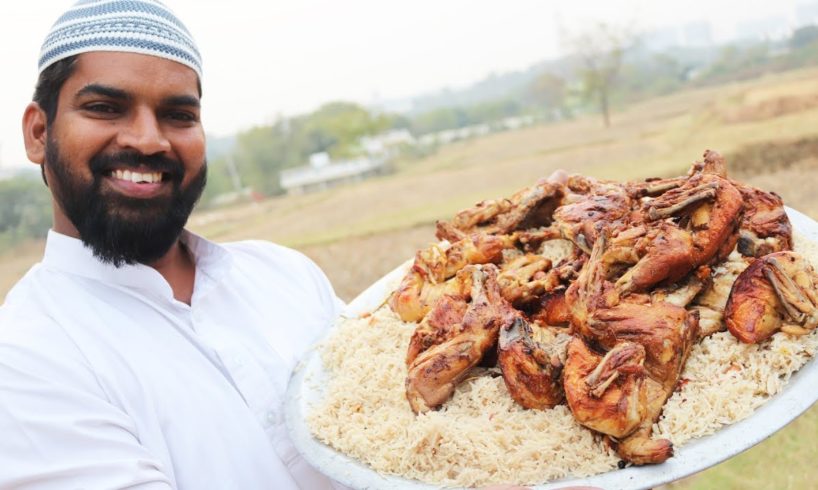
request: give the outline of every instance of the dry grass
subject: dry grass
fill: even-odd
[[[818,219],[818,194],[811,188],[818,179],[818,156],[808,149],[784,164],[781,156],[797,141],[818,141],[818,107],[814,102],[818,96],[817,69],[768,76],[756,80],[676,94],[638,104],[613,115],[613,128],[603,130],[599,117],[586,117],[560,124],[533,127],[457,143],[424,160],[402,164],[398,173],[318,194],[271,199],[262,203],[197,214],[191,219],[190,228],[218,241],[252,238],[272,240],[298,248],[314,259],[327,273],[342,298],[350,300],[365,287],[434,240],[433,222],[479,200],[506,195],[558,169],[620,180],[679,174],[708,147],[736,157],[736,175],[749,183],[778,192],[787,204]],[[692,478],[674,484],[671,488],[809,488],[818,477],[812,458],[818,448],[812,436],[818,428],[818,407],[814,409],[766,442],[740,456]],[[34,245],[0,257],[0,296],[40,255],[41,245]],[[760,143],[773,152],[751,164],[748,149]]]
[[[44,245],[44,241],[33,241],[16,247],[12,250],[0,256],[0,297],[4,297],[6,293],[26,272],[32,265],[39,261],[42,257]]]

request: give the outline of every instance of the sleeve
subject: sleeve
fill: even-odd
[[[346,308],[346,303],[337,296],[330,281],[322,270],[310,259],[304,256],[311,269],[321,302],[325,306],[325,310],[327,315],[327,329],[335,324],[342,312]]]
[[[53,329],[48,329],[46,341],[37,328],[17,328],[18,332],[28,330],[25,335],[16,335],[0,314],[0,433],[0,490],[12,489],[19,490],[105,489],[134,488],[146,490],[166,490],[175,488],[172,478],[164,470],[161,463],[140,444],[129,417],[107,401],[91,372],[75,348],[66,345]]]

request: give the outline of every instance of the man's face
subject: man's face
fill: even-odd
[[[118,265],[125,263],[151,263],[162,257],[177,239],[205,184],[206,174],[204,133],[201,126],[197,77],[194,71],[184,65],[152,56],[124,53],[97,52],[80,55],[75,70],[61,88],[56,116],[47,131],[45,151],[45,174],[55,200],[55,230],[82,239],[100,259]]]

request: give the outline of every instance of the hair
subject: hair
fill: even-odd
[[[76,68],[76,62],[78,55],[74,55],[57,61],[46,68],[39,75],[32,100],[37,103],[46,115],[46,124],[49,128],[56,116],[59,96],[60,91],[65,82],[73,73]]]

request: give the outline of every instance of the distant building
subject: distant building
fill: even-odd
[[[360,181],[369,177],[386,173],[388,169],[385,158],[368,156],[359,158],[332,162],[328,154],[324,153],[317,153],[310,156],[308,165],[283,170],[280,174],[280,186],[290,194],[298,194],[326,189],[343,183]]]
[[[280,186],[289,193],[301,193],[325,189],[342,183],[359,181],[372,176],[386,174],[389,170],[388,162],[399,154],[401,147],[415,144],[415,139],[407,129],[396,129],[372,136],[361,137],[358,144],[366,155],[362,157],[332,162],[329,154],[325,152],[315,153],[309,156],[309,164],[302,166],[284,170],[280,174]]]
[[[517,116],[513,117],[508,117],[501,120],[490,123],[477,124],[454,129],[450,129],[422,135],[417,141],[422,145],[427,146],[448,144],[457,141],[488,134],[494,131],[500,131],[517,129],[535,124],[536,120],[533,116]]]
[[[360,145],[368,155],[375,157],[395,157],[402,146],[415,144],[415,139],[409,131],[405,129],[395,129],[373,136],[365,136],[361,138]]]

